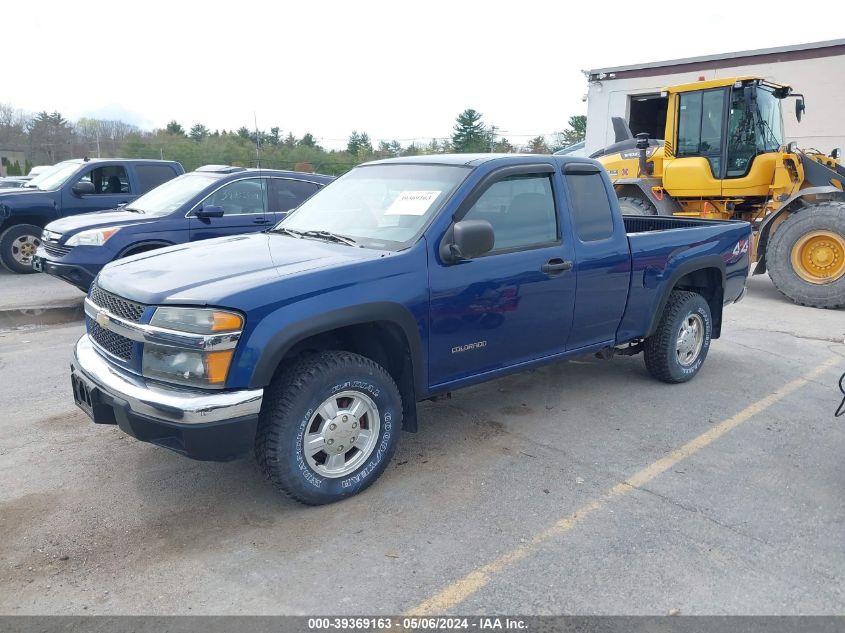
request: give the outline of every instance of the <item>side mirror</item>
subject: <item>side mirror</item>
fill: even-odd
[[[489,252],[494,246],[495,238],[492,225],[486,220],[463,220],[454,224],[451,231],[451,240],[448,234],[441,245],[441,257],[445,262],[453,263],[474,258]]]
[[[224,209],[220,206],[212,205],[207,205],[197,209],[194,213],[198,218],[216,218],[223,217],[224,213]]]
[[[797,97],[795,104],[795,113],[797,121],[800,122],[802,118],[802,116],[805,111],[805,103],[802,97]]]
[[[72,188],[73,193],[78,196],[94,194],[95,192],[95,188],[93,183],[88,181],[78,181]]]

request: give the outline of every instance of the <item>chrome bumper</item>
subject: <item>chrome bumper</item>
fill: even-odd
[[[263,389],[213,392],[173,388],[146,381],[141,378],[120,370],[109,363],[96,351],[89,337],[86,333],[77,342],[74,352],[74,370],[80,373],[97,388],[116,398],[125,401],[133,412],[163,421],[189,425],[223,421],[258,414],[262,405]]]

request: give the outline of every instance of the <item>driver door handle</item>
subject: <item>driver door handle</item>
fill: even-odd
[[[271,222],[272,221],[264,217],[257,217],[252,221],[256,224],[270,224]]]
[[[545,273],[555,275],[572,269],[573,265],[572,261],[566,260],[559,258],[553,258],[541,266],[541,271]]]

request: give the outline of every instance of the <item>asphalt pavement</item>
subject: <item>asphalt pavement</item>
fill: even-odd
[[[830,614],[845,613],[845,465],[845,420],[832,417],[841,396],[835,383],[845,368],[845,312],[798,307],[783,299],[765,276],[752,278],[747,299],[727,309],[723,337],[713,343],[703,370],[691,383],[669,386],[650,379],[640,358],[574,359],[453,393],[453,398],[420,404],[420,433],[403,435],[398,452],[382,478],[361,495],[334,505],[310,509],[281,497],[263,479],[251,458],[224,464],[195,462],[123,435],[117,428],[93,425],[71,402],[68,368],[71,347],[83,329],[80,324],[0,332],[0,614],[364,614],[433,613],[500,614]]]

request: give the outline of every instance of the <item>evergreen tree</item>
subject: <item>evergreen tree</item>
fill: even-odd
[[[570,116],[568,123],[569,127],[565,130],[557,134],[555,146],[555,150],[567,147],[585,140],[586,134],[587,117],[583,115]]]
[[[549,154],[549,149],[547,145],[543,136],[537,136],[529,141],[527,149],[528,152],[534,154]]]
[[[172,119],[167,125],[165,129],[166,133],[173,135],[181,136],[185,136],[185,131],[183,127],[176,121]]]
[[[489,135],[483,123],[481,122],[482,114],[472,109],[467,109],[458,115],[452,137],[452,146],[455,152],[463,153],[470,152],[483,152],[489,150]]]
[[[199,142],[206,138],[209,134],[209,131],[207,127],[200,123],[196,123],[190,130],[189,135],[194,141]]]

